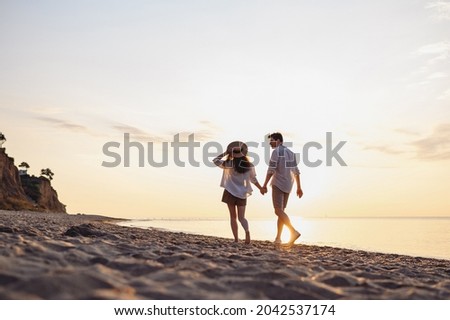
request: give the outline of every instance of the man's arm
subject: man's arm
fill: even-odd
[[[263,194],[267,193],[267,186],[269,182],[273,175],[273,172],[269,171],[268,170],[265,181],[261,189],[261,193]]]
[[[267,172],[265,181],[262,187],[261,192],[263,194],[267,193],[267,186],[270,180],[274,174],[277,166],[278,164],[278,153],[276,148],[272,153],[271,156],[269,163],[269,166]]]
[[[301,198],[303,196],[303,192],[301,187],[300,178],[300,174],[295,174],[294,176],[295,182],[296,180],[297,189],[296,193],[299,198]]]
[[[252,182],[260,191],[263,195],[263,188],[256,179],[254,182]]]
[[[266,178],[264,184],[263,183],[263,188],[267,188],[267,184],[268,184],[273,175],[273,172],[269,172],[271,171],[267,172]]]
[[[262,187],[259,183],[256,177],[256,172],[254,166],[251,166],[250,171],[250,180],[260,191],[263,195],[262,189]]]

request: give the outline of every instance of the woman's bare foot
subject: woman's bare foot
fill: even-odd
[[[250,244],[250,232],[248,231],[247,230],[245,240],[245,244]]]

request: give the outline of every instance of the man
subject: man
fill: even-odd
[[[274,149],[272,153],[265,181],[261,191],[263,194],[267,192],[267,185],[272,178],[272,200],[275,212],[278,218],[277,221],[277,234],[275,240],[275,244],[281,244],[281,235],[284,225],[288,228],[291,234],[290,241],[286,244],[291,245],[302,235],[293,227],[289,218],[285,211],[290,193],[292,189],[295,180],[297,188],[296,194],[300,199],[303,194],[300,183],[300,174],[295,156],[293,152],[283,145],[283,137],[281,133],[276,132],[269,135],[270,142],[270,146]]]

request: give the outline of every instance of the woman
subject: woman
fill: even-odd
[[[262,188],[256,178],[256,173],[253,165],[247,157],[248,148],[245,143],[238,141],[234,141],[227,146],[227,151],[217,156],[213,161],[215,164],[223,169],[223,173],[220,186],[225,189],[221,200],[228,205],[231,227],[235,242],[238,242],[238,229],[237,218],[245,231],[245,243],[250,244],[250,235],[248,222],[245,217],[245,213],[247,198],[253,191],[251,184],[252,183],[260,190]]]

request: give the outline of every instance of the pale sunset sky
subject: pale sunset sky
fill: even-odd
[[[293,216],[315,217],[366,216],[450,216],[450,1],[421,0],[339,1],[330,0],[318,1],[151,1],[42,1],[0,0],[0,131],[8,138],[4,146],[17,165],[25,160],[31,167],[28,172],[38,175],[41,168],[50,168],[55,174],[52,184],[70,213],[88,213],[127,218],[216,218],[229,216],[225,204],[221,203],[221,169],[204,165],[203,147],[214,141],[225,147],[233,139],[260,144],[250,150],[261,157],[255,169],[262,184],[267,168],[261,143],[268,132],[280,131],[295,152],[302,154],[303,146],[309,142],[319,142],[324,149],[309,152],[310,161],[324,160],[321,166],[309,167],[301,160],[300,167],[304,197],[299,201],[292,192],[287,212]],[[168,165],[161,168],[139,165],[137,148],[132,149],[130,167],[124,167],[124,133],[149,150],[147,142],[153,142],[155,161],[162,160],[162,143],[169,142]],[[174,151],[170,144],[178,132],[183,142],[191,132],[200,144],[191,155],[200,164],[197,168],[189,164],[186,149],[179,155],[186,167],[176,166]],[[273,217],[270,193],[262,197],[256,188],[248,201],[247,218],[252,219]],[[347,141],[338,153],[348,166],[341,166],[336,160],[326,167],[326,132],[332,132],[332,148],[342,141]],[[103,146],[110,141],[120,143],[120,149],[109,149],[121,155],[122,163],[113,169],[101,164],[115,160],[103,152]]]

